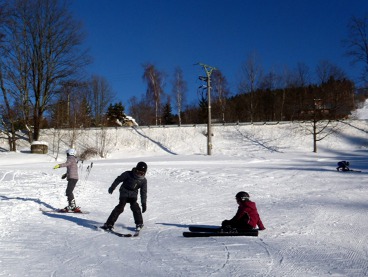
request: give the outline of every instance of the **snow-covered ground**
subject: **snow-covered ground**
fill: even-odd
[[[360,109],[355,110],[352,114],[352,118],[364,119],[364,120],[368,119],[368,101],[366,100]]]
[[[306,135],[299,124],[219,126],[213,128],[213,155],[207,157],[206,126],[171,128],[122,128],[109,130],[106,151],[108,158],[85,161],[81,170],[81,178],[75,190],[76,203],[91,214],[63,214],[41,213],[39,209],[61,208],[66,205],[65,189],[66,181],[62,180],[63,169],[53,170],[54,165],[65,160],[66,145],[61,144],[57,162],[55,136],[48,130],[41,139],[49,143],[49,155],[29,154],[29,146],[23,144],[17,153],[5,152],[6,142],[0,143],[0,200],[0,276],[68,277],[73,276],[242,276],[368,276],[368,196],[367,173],[368,122],[361,120],[341,123],[337,132],[318,143],[318,153],[312,153],[312,137]],[[121,238],[95,229],[94,226],[103,224],[118,201],[118,190],[112,196],[106,191],[116,177],[142,160],[148,163],[148,197],[147,212],[143,214],[145,226],[139,238]],[[240,190],[249,192],[252,200],[256,202],[266,229],[256,237],[183,238],[182,233],[191,224],[217,225],[233,216],[237,208],[234,196]],[[75,146],[78,151],[98,140],[101,134],[96,130],[78,134]],[[114,227],[121,232],[131,232],[134,225],[131,212],[128,205]],[[336,163],[341,160],[349,160],[352,168],[363,172],[336,172]],[[93,167],[86,181],[86,168],[92,161]],[[67,143],[67,135],[61,142]]]

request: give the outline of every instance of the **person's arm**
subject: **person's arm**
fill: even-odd
[[[147,207],[147,180],[145,180],[142,185],[140,189],[141,202],[142,206],[142,213],[144,213],[146,211]]]
[[[119,184],[125,180],[126,176],[126,172],[123,173],[114,180],[114,181],[111,185],[108,190],[108,191],[111,195],[113,192]]]
[[[258,223],[257,221],[257,224],[259,228],[259,230],[265,230],[266,229],[264,225],[263,224],[263,223],[259,217]]]

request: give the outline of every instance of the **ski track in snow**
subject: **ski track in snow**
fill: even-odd
[[[66,182],[59,178],[65,170],[52,170],[54,162],[46,161],[0,166],[0,276],[122,276],[181,276],[273,276],[367,276],[368,272],[367,203],[366,173],[337,173],[335,169],[336,160],[342,156],[350,155],[355,164],[365,165],[366,153],[362,151],[339,153],[327,152],[315,155],[299,152],[291,152],[281,141],[294,137],[298,134],[293,127],[287,133],[268,134],[257,127],[248,127],[230,127],[231,131],[216,134],[214,141],[223,151],[221,155],[210,157],[194,155],[180,155],[150,156],[146,158],[149,165],[147,177],[149,182],[148,209],[144,215],[145,227],[138,238],[120,238],[95,228],[104,223],[109,214],[118,201],[118,190],[112,196],[106,192],[114,178],[135,164],[138,159],[95,160],[90,176],[85,180],[87,164],[80,169],[81,177],[75,191],[77,203],[91,214],[60,214],[39,212],[39,208],[55,209],[66,205]],[[260,232],[259,237],[237,237],[183,238],[182,233],[191,224],[218,225],[222,220],[231,218],[237,210],[233,195],[240,190],[247,190],[256,203],[267,229]],[[131,212],[128,205],[114,227],[122,233],[131,232],[134,225]],[[144,136],[153,138],[144,144],[151,149],[156,142],[160,141],[156,130],[145,130]],[[176,153],[168,139],[174,135],[165,134],[160,145],[161,151],[166,149]],[[185,136],[180,135],[177,143]],[[17,154],[26,159],[27,155]],[[368,170],[368,166],[359,169]]]

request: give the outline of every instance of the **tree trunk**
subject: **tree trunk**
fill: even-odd
[[[313,152],[316,153],[317,153],[317,125],[316,127],[317,122],[315,119],[313,122]]]

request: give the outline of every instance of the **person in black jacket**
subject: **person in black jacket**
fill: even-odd
[[[341,161],[337,163],[338,167],[336,168],[338,172],[339,171],[350,171],[349,166],[351,164],[347,161]]]
[[[124,210],[126,204],[129,203],[132,211],[137,230],[143,229],[143,218],[142,213],[146,212],[147,204],[146,206],[147,196],[147,180],[145,176],[147,169],[147,164],[144,162],[138,162],[135,168],[130,171],[126,171],[116,178],[108,190],[111,195],[116,188],[121,182],[120,191],[119,204],[115,207],[108,218],[106,222],[102,227],[103,229],[110,230],[112,229],[119,216]],[[137,201],[138,195],[138,190],[140,190],[140,195],[142,207],[142,211]]]

